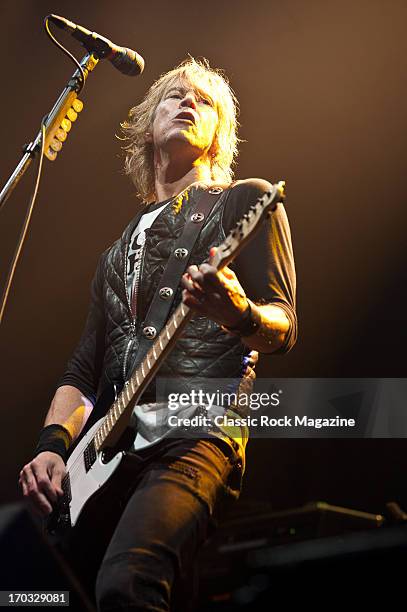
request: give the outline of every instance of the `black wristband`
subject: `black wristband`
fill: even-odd
[[[55,453],[61,456],[66,463],[67,451],[73,439],[67,429],[61,425],[57,424],[53,424],[43,428],[40,434],[39,440],[34,452],[34,456],[46,451]]]
[[[257,332],[261,324],[261,318],[258,314],[257,309],[252,308],[251,304],[249,300],[247,300],[248,307],[237,325],[233,327],[223,326],[223,327],[227,332],[243,337],[249,337]]]

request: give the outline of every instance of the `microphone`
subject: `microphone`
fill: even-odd
[[[108,39],[100,35],[55,14],[51,14],[46,18],[58,27],[67,31],[75,38],[90,52],[95,52],[100,59],[107,59],[122,73],[129,76],[135,76],[143,72],[145,63],[143,58],[136,52],[128,48],[119,46],[113,43]]]

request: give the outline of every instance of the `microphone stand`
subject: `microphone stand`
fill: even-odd
[[[45,131],[45,142],[44,151],[46,156],[51,160],[55,159],[57,153],[52,151],[47,155],[49,147],[65,116],[71,108],[73,103],[77,97],[77,94],[83,87],[81,70],[77,69],[74,73],[50,112],[44,121]],[[0,193],[0,210],[7,200],[37,154],[41,147],[41,140],[42,130],[40,130],[34,141],[28,144],[23,147],[24,154],[17,166]],[[80,62],[82,68],[85,81],[88,75],[95,67],[99,61],[98,55],[87,53]]]

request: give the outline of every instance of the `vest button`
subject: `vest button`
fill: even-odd
[[[202,213],[194,213],[191,217],[191,221],[195,223],[199,223],[203,221],[204,219],[204,214]]]
[[[144,336],[148,339],[153,339],[156,337],[157,331],[155,327],[151,326],[147,326],[143,328],[142,332]]]
[[[174,253],[175,257],[178,259],[184,259],[186,258],[188,254],[188,250],[184,248],[177,248]]]
[[[159,291],[159,297],[162,299],[166,300],[170,298],[173,294],[173,290],[169,287],[162,287]]]

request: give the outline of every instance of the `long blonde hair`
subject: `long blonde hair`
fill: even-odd
[[[155,199],[153,144],[145,139],[146,133],[151,132],[156,108],[167,91],[178,82],[187,83],[200,93],[205,93],[211,97],[218,114],[219,119],[211,149],[210,163],[211,167],[211,177],[214,182],[229,183],[233,177],[232,167],[238,154],[237,121],[238,105],[237,100],[224,74],[220,70],[211,68],[207,59],[197,60],[191,57],[174,69],[162,75],[150,88],[140,104],[130,109],[128,117],[121,125],[126,145],[122,148],[126,151],[124,169],[126,174],[130,176],[137,190],[137,195],[144,201],[148,202]]]

